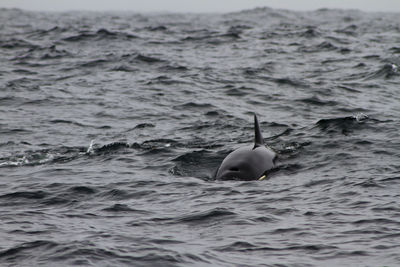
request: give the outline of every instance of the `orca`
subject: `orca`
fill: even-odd
[[[275,167],[275,161],[277,157],[276,153],[271,149],[265,146],[256,114],[254,114],[254,130],[255,132],[254,145],[250,145],[238,148],[229,154],[222,162],[220,166],[217,170],[214,178],[217,180],[243,180],[247,181],[252,180],[261,180],[265,179],[269,171]]]

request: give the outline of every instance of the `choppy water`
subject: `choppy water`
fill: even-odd
[[[228,14],[146,14],[124,13],[40,13],[0,9],[0,266],[344,266],[400,266],[400,76],[400,15],[396,14],[335,10],[319,10],[311,12],[293,12],[264,8]],[[258,113],[265,141],[279,154],[279,168],[268,180],[249,182],[213,180],[211,175],[228,152],[253,140],[252,112]]]

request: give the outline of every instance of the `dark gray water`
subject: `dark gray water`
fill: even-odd
[[[146,14],[124,13],[40,13],[0,9],[0,266],[353,266],[400,266],[400,260],[400,56],[400,15],[396,14],[335,10],[319,10],[311,12],[292,12],[265,8],[227,14]],[[253,142],[252,112],[258,113],[265,142],[279,154],[278,168],[268,179],[261,181],[214,181],[211,176],[223,158],[235,148]]]

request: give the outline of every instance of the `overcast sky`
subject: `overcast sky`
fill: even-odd
[[[265,6],[275,8],[279,8],[295,10],[313,10],[324,7],[329,8],[358,9],[365,11],[383,11],[400,12],[400,0],[0,0],[0,7],[5,7],[9,8],[13,7],[30,10],[57,11],[80,10],[92,10],[96,11],[115,10],[127,10],[139,12],[156,12],[160,11],[179,12],[228,12]]]

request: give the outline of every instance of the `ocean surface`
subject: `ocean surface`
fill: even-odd
[[[226,14],[189,14],[113,12],[105,13],[84,12],[46,13],[0,8],[0,266],[400,266],[400,15],[395,13],[364,13],[359,11],[325,9],[303,12],[259,8]],[[253,141],[253,113],[257,113],[265,142],[279,154],[276,170],[264,181],[214,181],[213,174],[227,153]]]

